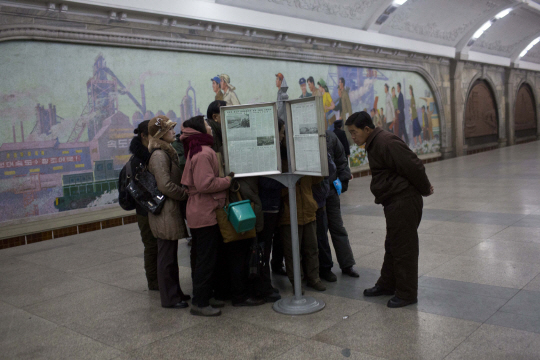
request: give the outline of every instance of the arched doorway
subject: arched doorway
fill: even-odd
[[[537,132],[537,121],[536,110],[533,92],[528,84],[523,84],[520,88],[516,97],[514,122],[515,124],[515,135],[516,139],[536,136]]]
[[[489,84],[483,80],[477,80],[474,84],[470,91],[467,99],[465,115],[465,122],[464,131],[465,141],[468,146],[475,146],[485,144],[498,142],[498,118],[496,102]]]

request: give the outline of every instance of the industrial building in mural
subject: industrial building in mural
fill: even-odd
[[[290,99],[317,94],[317,83],[327,87],[320,90],[327,106],[327,125],[332,130],[335,120],[344,119],[355,111],[369,111],[377,125],[400,136],[419,155],[438,152],[440,144],[440,129],[437,106],[430,88],[422,77],[412,72],[234,57],[62,44],[47,47],[37,42],[14,42],[3,45],[13,53],[22,52],[36,56],[25,56],[21,68],[31,72],[32,86],[18,75],[18,63],[1,63],[0,70],[9,80],[0,84],[0,112],[10,125],[9,131],[1,124],[0,143],[0,222],[14,219],[111,204],[117,201],[116,183],[119,171],[130,157],[129,148],[134,128],[141,122],[157,115],[166,115],[179,124],[192,116],[201,115],[200,106],[204,109],[219,95],[245,104],[277,101],[278,91],[286,91]],[[351,151],[350,164],[353,169],[367,165],[365,150],[350,142]],[[288,88],[276,88],[276,74],[283,76]],[[57,73],[46,71],[52,62],[57,68],[68,69]],[[64,84],[60,88],[54,85],[60,81]],[[148,61],[149,57],[160,62]]]

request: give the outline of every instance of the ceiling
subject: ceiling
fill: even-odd
[[[540,0],[409,0],[395,10],[381,26],[373,23],[393,1],[391,0],[214,0],[219,4],[316,22],[323,24],[335,25],[408,39],[456,48],[456,52],[465,54],[471,51],[510,59],[517,56],[531,41],[540,36]],[[514,8],[509,15],[496,21],[470,47],[466,46],[475,31],[501,11],[510,7]],[[520,60],[540,64],[540,43]]]

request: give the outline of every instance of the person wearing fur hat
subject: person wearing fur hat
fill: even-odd
[[[210,306],[210,301],[214,287],[213,281],[218,255],[219,244],[223,241],[217,221],[216,210],[225,206],[227,194],[226,190],[229,189],[234,173],[224,178],[219,178],[219,165],[217,155],[212,148],[213,140],[211,129],[206,123],[203,116],[197,116],[183,122],[181,139],[184,145],[186,160],[186,164],[182,178],[181,183],[188,187],[189,196],[187,206],[187,224],[191,231],[193,239],[192,247],[196,254],[196,260],[193,277],[193,296],[191,314],[202,316],[221,316],[221,311]]]
[[[223,96],[223,100],[227,102],[227,106],[236,105],[240,105],[240,102],[235,92],[234,91],[236,88],[230,84],[230,78],[229,76],[225,74],[221,74],[220,77],[221,81],[220,85],[224,95]]]
[[[154,175],[159,190],[167,198],[160,213],[156,215],[149,212],[149,221],[152,232],[157,239],[158,251],[158,263],[157,267],[159,288],[162,306],[168,308],[185,308],[189,306],[186,302],[190,297],[182,292],[179,281],[178,254],[178,239],[187,238],[187,230],[181,215],[180,202],[188,197],[180,182],[180,169],[178,156],[171,144],[175,139],[175,133],[174,128],[177,124],[164,115],[160,115],[150,120],[148,131],[150,136],[148,149],[151,154],[148,166],[149,171]]]

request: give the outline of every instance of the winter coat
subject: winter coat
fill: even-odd
[[[316,212],[318,208],[318,205],[313,196],[312,186],[318,184],[323,181],[323,177],[303,176],[296,184],[296,195],[297,217],[298,225],[305,225],[316,220]],[[290,225],[290,213],[288,189],[282,189],[283,213],[280,220],[280,225]]]
[[[329,177],[335,176],[336,170],[336,166],[332,158],[330,153],[327,153],[328,166],[329,172],[329,176],[325,177],[323,181],[318,184],[312,186],[313,196],[318,205],[318,209],[324,207],[326,203],[326,199],[330,192],[330,186]]]
[[[375,203],[382,204],[388,201],[397,195],[414,187],[423,196],[429,195],[431,185],[422,162],[412,150],[400,138],[393,134],[376,127],[369,136],[365,146],[368,156],[369,165],[372,173],[372,178],[370,187],[372,192],[375,197]]]
[[[281,207],[281,190],[286,186],[278,181],[271,178],[263,177],[259,177],[259,196],[261,201],[262,207],[262,212],[269,212],[278,213]]]
[[[135,173],[137,168],[142,168],[148,165],[149,160],[151,155],[146,146],[142,143],[142,139],[138,136],[135,136],[132,140],[130,144],[129,150],[133,155],[130,163],[132,171],[132,173]],[[136,203],[136,211],[137,215],[148,216],[147,211],[143,207]]]
[[[288,87],[285,79],[283,79],[282,82],[280,89],[278,90],[277,97],[277,106],[278,118],[283,119],[281,120],[286,121],[287,117],[286,116],[286,109],[284,101],[289,99],[289,97],[287,93]]]
[[[177,153],[178,156],[180,169],[181,169],[180,178],[182,177],[186,162],[186,159],[184,155],[184,147],[179,135],[177,135],[175,141],[171,144]]]
[[[348,188],[348,184],[351,178],[351,172],[345,152],[342,145],[340,141],[334,133],[328,130],[326,131],[327,153],[330,154],[336,166],[337,170],[334,175],[329,177],[330,187],[331,191],[336,191],[333,183],[338,177],[342,184],[342,193],[346,192]]]
[[[350,156],[350,148],[345,131],[341,129],[336,129],[335,127],[334,132],[336,136],[337,136],[343,147],[346,157]]]
[[[255,227],[257,232],[261,232],[264,227],[264,217],[261,200],[259,196],[259,182],[258,177],[248,177],[242,178],[234,179],[232,184],[230,188],[229,197],[230,202],[236,202],[241,200],[237,197],[237,193],[232,191],[232,189],[236,189],[240,186],[239,192],[241,196],[242,200],[250,200],[254,205],[254,210],[256,217],[256,223]],[[237,183],[238,185],[234,184]]]
[[[214,140],[214,144],[211,148],[217,153],[222,153],[223,149],[221,124],[217,122],[212,119],[208,119],[207,124],[211,127],[213,135]]]
[[[168,240],[177,240],[188,236],[186,227],[181,214],[180,205],[180,201],[185,200],[187,195],[180,182],[180,168],[177,154],[173,147],[168,143],[162,140],[150,137],[149,146],[148,148],[151,154],[148,169],[156,178],[157,186],[161,193],[166,196],[165,203],[161,211],[158,215],[148,213],[150,227],[154,236],[157,238]]]
[[[181,183],[188,187],[187,218],[188,227],[193,228],[201,228],[216,225],[217,221],[215,210],[225,206],[227,194],[226,190],[230,187],[230,183],[228,179],[219,177],[219,166],[217,156],[214,150],[208,145],[203,145],[202,150],[191,158],[187,157],[186,166],[182,178]],[[184,134],[181,136],[182,142],[188,136]]]

